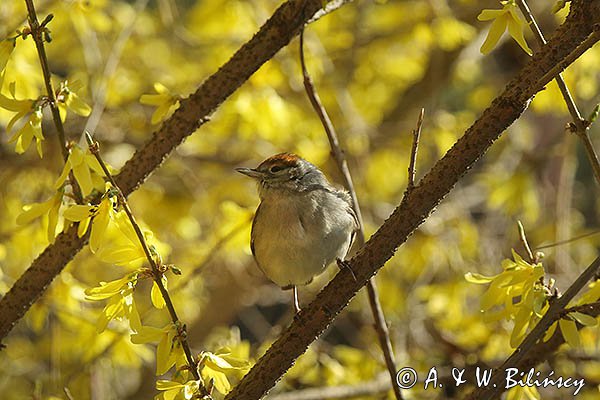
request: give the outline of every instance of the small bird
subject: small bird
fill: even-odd
[[[236,171],[257,180],[260,202],[254,217],[251,232],[251,249],[259,269],[272,281],[285,290],[293,289],[295,311],[299,313],[297,286],[309,284],[315,276],[323,272],[328,265],[337,260],[340,266],[344,266],[343,260],[350,248],[358,227],[357,217],[351,205],[350,195],[345,191],[334,188],[316,166],[292,153],[279,153],[268,158],[255,168],[237,168]]]

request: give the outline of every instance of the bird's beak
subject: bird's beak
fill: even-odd
[[[236,168],[236,171],[241,173],[249,177],[256,179],[262,179],[263,175],[262,173],[254,169],[248,168]]]

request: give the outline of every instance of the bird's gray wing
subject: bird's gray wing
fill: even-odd
[[[356,212],[353,207],[352,203],[352,199],[350,195],[347,191],[339,190],[335,192],[336,196],[341,199],[344,200],[347,205],[348,209],[347,208],[348,211],[351,215],[355,223],[355,230],[356,232],[359,228],[359,223],[358,218]]]
[[[345,202],[347,206],[347,210],[353,218],[354,222],[354,228],[351,234],[350,239],[350,244],[346,256],[348,256],[356,238],[356,235],[360,227],[357,215],[352,205],[352,199],[350,195],[347,191],[342,190],[338,190],[334,192],[336,196],[341,199]]]

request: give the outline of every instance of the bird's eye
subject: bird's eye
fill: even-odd
[[[274,165],[269,168],[269,172],[274,173],[276,173],[284,169],[284,167],[280,165]]]

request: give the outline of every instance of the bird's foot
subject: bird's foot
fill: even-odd
[[[293,288],[293,300],[295,315],[299,315],[298,314],[300,311],[297,288],[294,284]]]
[[[341,271],[342,270],[347,269],[351,274],[355,282],[357,280],[356,276],[349,263],[339,258],[336,259],[337,264]]]

